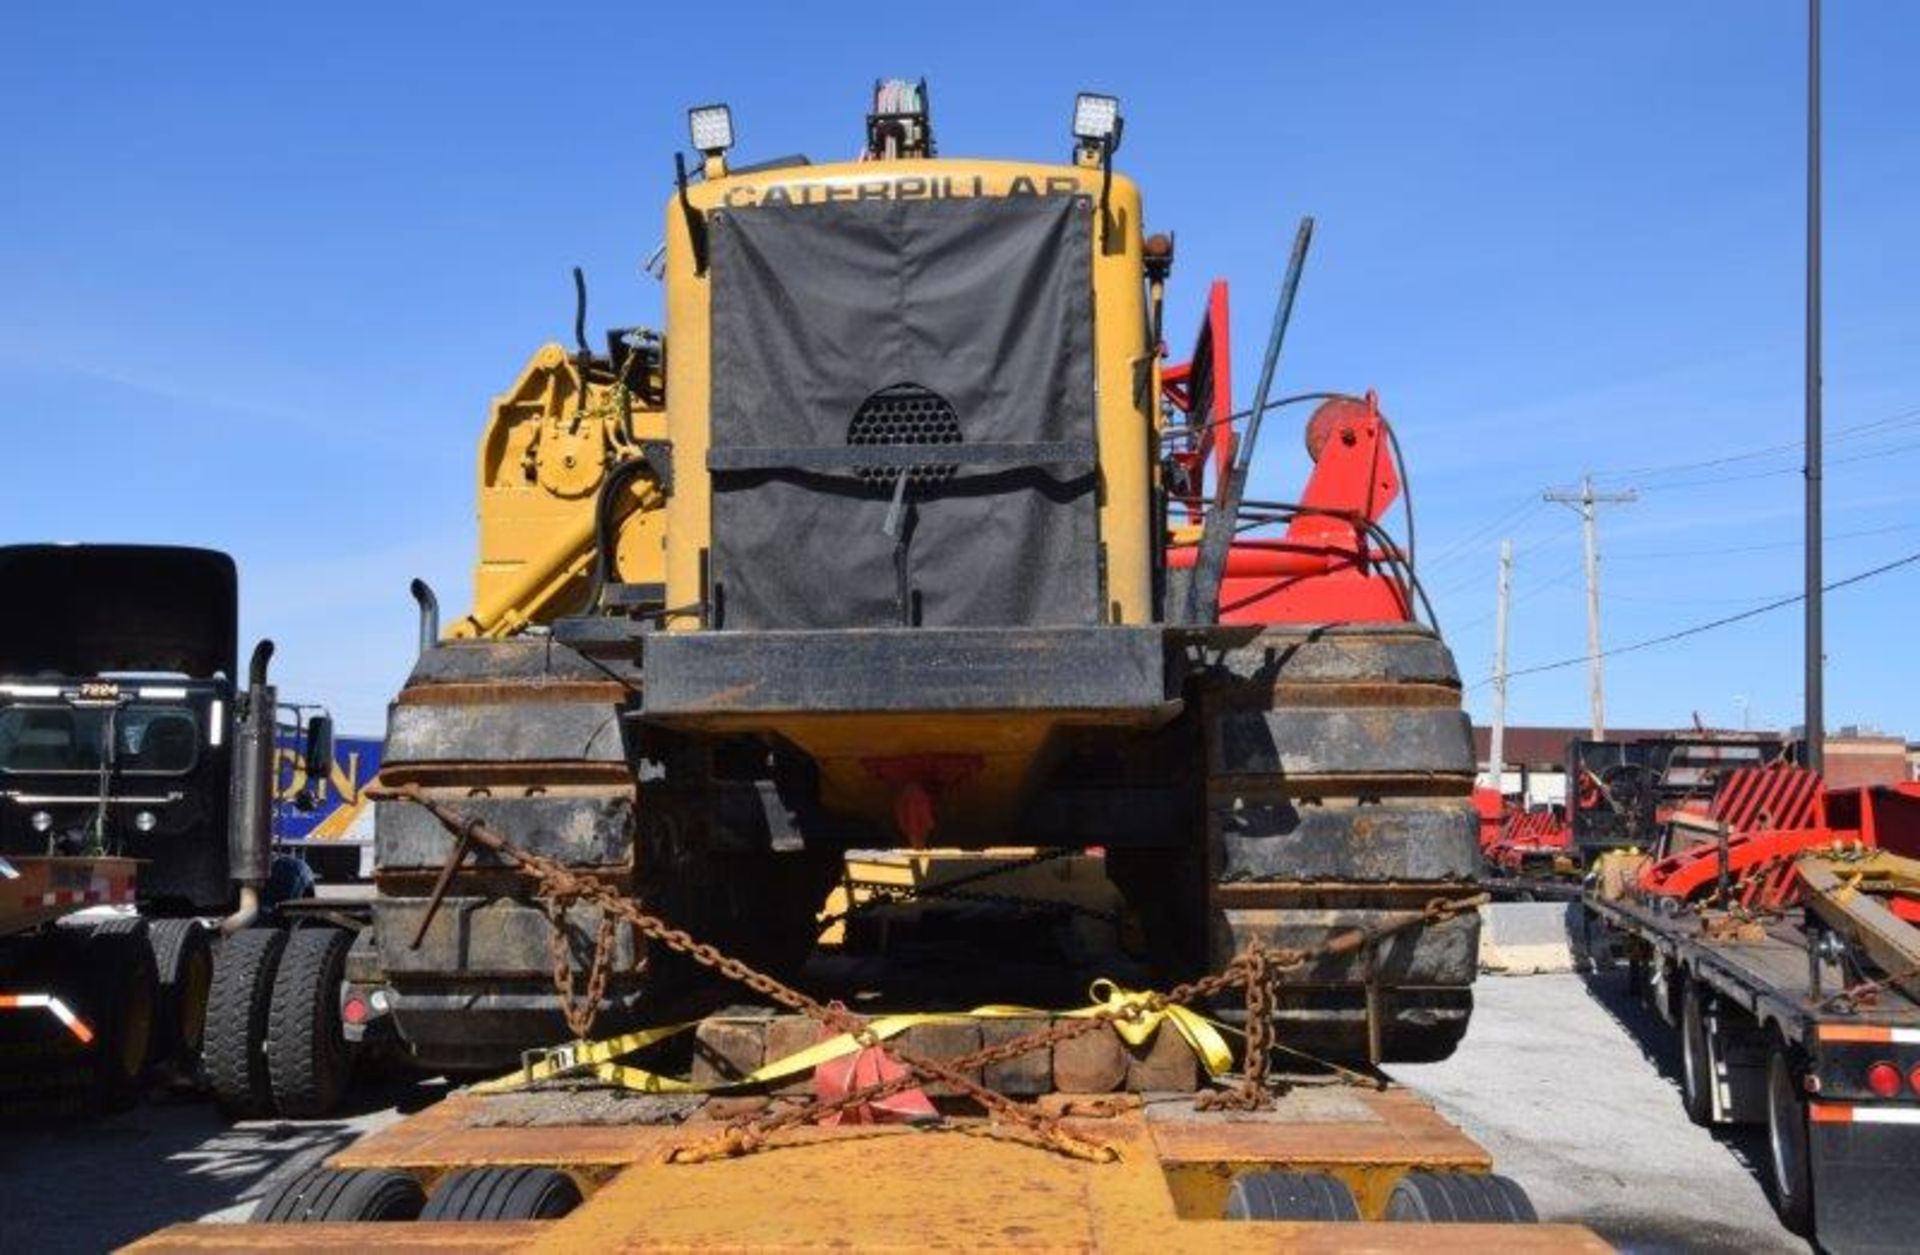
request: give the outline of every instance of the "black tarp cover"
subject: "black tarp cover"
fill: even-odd
[[[885,390],[911,384],[945,399],[957,419],[961,442],[928,459],[954,468],[943,482],[915,483],[906,492],[907,571],[919,622],[930,627],[1096,623],[1100,609],[1094,440],[1090,203],[1083,195],[863,202],[722,210],[711,217],[713,577],[723,596],[723,629],[882,627],[901,624],[894,537],[882,531],[892,506],[892,476],[864,483],[850,461],[849,429],[864,401]]]

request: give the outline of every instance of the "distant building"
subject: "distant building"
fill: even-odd
[[[1564,803],[1566,795],[1565,764],[1568,742],[1589,735],[1585,727],[1511,726],[1505,729],[1503,749],[1504,772],[1497,786],[1504,795],[1521,797],[1527,807]],[[1842,788],[1920,780],[1920,745],[1869,726],[1847,725],[1830,732],[1826,740],[1826,775],[1830,787]],[[1483,725],[1473,729],[1479,785],[1494,788],[1491,764],[1491,730]],[[1608,728],[1607,739],[1621,742],[1662,738],[1681,730]],[[1799,736],[1802,728],[1794,727],[1788,735]]]
[[[1901,782],[1915,778],[1908,745],[1903,737],[1884,734],[1874,727],[1846,726],[1828,736],[1825,743],[1825,775],[1830,787],[1840,788]]]

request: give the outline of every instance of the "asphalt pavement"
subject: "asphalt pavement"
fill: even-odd
[[[1628,992],[1624,971],[1482,977],[1475,985],[1476,1009],[1467,1038],[1453,1058],[1437,1064],[1392,1069],[1491,1152],[1497,1169],[1522,1184],[1544,1220],[1584,1223],[1625,1252],[1806,1252],[1809,1246],[1779,1226],[1761,1181],[1766,1173],[1765,1132],[1756,1128],[1706,1130],[1690,1123],[1681,1108],[1678,1036]]]

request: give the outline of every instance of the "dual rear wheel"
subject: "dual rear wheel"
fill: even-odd
[[[291,931],[271,928],[246,929],[223,940],[216,952],[208,1001],[203,1053],[207,1077],[220,1109],[231,1118],[310,1117],[326,1114],[339,1106],[350,1080],[352,1059],[340,1019],[339,997],[353,933],[328,926]]]
[[[458,1169],[446,1175],[429,1196],[411,1174],[391,1169],[357,1169],[313,1168],[264,1195],[250,1218],[256,1223],[288,1224],[379,1221],[478,1222],[557,1219],[571,1212],[583,1199],[578,1185],[566,1172],[544,1166],[492,1166]]]
[[[1807,1105],[1802,1086],[1803,1066],[1799,1055],[1776,1028],[1768,1031],[1765,1096],[1769,1186],[1774,1205],[1783,1226],[1799,1235],[1811,1232],[1813,1220],[1811,1152]],[[1707,1010],[1711,994],[1701,982],[1677,976],[1686,982],[1681,995],[1682,1096],[1688,1118],[1703,1127],[1713,1125],[1717,1117],[1714,1088],[1718,1083],[1714,1027]]]
[[[1491,1174],[1414,1171],[1406,1173],[1394,1186],[1381,1219],[1391,1222],[1426,1223],[1536,1223],[1539,1217],[1522,1187],[1507,1177]],[[1235,1179],[1230,1187],[1224,1214],[1230,1220],[1318,1222],[1342,1222],[1362,1219],[1357,1201],[1348,1184],[1333,1176],[1314,1173],[1275,1171],[1248,1174]]]

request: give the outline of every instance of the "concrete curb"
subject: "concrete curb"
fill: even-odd
[[[1549,902],[1499,902],[1479,907],[1482,922],[1478,962],[1482,973],[1514,976],[1578,971],[1584,947],[1580,938],[1583,911],[1579,903]]]

